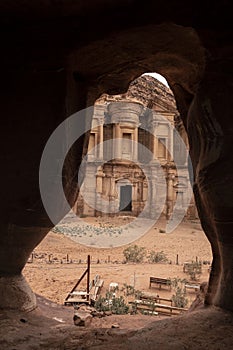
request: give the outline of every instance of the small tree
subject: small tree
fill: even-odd
[[[174,305],[174,306],[182,308],[186,308],[185,307],[188,303],[188,299],[186,298],[186,294],[185,290],[180,287],[177,287],[175,291],[175,294],[172,295],[172,298],[171,298]]]
[[[133,262],[138,263],[142,262],[146,254],[145,248],[144,247],[140,247],[136,245],[132,245],[134,246],[129,246],[128,248],[124,249],[123,253],[125,258],[126,262]]]
[[[185,286],[186,280],[184,279],[174,278],[176,279],[171,280],[171,283],[174,290],[175,294],[173,294],[171,299],[175,307],[185,308],[186,307],[188,303],[188,299],[186,297],[186,293]]]
[[[168,260],[168,259],[164,252],[163,251],[157,252],[156,253],[153,249],[152,252],[151,250],[148,257],[148,261],[151,263],[167,262]]]
[[[192,261],[194,262],[187,264],[186,271],[187,274],[189,274],[190,278],[192,281],[196,281],[200,276],[202,272],[202,266],[201,262],[196,262]]]

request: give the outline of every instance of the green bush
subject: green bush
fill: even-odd
[[[121,290],[125,292],[123,293],[127,296],[132,295],[134,295],[135,291],[134,287],[130,285],[128,285],[125,283],[124,283],[122,288]]]
[[[143,260],[146,254],[145,248],[144,247],[140,247],[136,245],[132,245],[134,246],[129,246],[128,248],[124,249],[123,253],[125,258],[126,263],[127,262],[130,262],[141,263]]]
[[[186,297],[185,283],[187,282],[185,279],[175,278],[171,280],[171,284],[175,293],[176,294],[173,294],[171,299],[173,303],[173,305],[177,307],[184,308],[186,307],[188,303],[188,299]]]
[[[127,314],[129,310],[128,304],[127,306],[125,303],[125,301],[123,297],[122,296],[118,297],[114,297],[112,293],[108,292],[107,292],[105,297],[101,297],[101,296],[96,300],[95,305],[96,310],[101,311],[110,311],[114,314]]]
[[[152,252],[151,250],[148,257],[148,261],[151,263],[168,262],[168,258],[167,257],[163,251],[157,252],[156,253],[153,249]]]
[[[186,273],[189,274],[190,278],[192,281],[196,281],[200,276],[202,273],[202,266],[201,262],[196,262],[192,261],[194,262],[187,264],[186,269]]]
[[[132,285],[128,285],[125,283],[124,283],[122,288],[121,291],[123,291],[126,296],[134,295],[136,299],[140,299],[140,298],[142,294],[143,293],[139,290],[136,290]]]
[[[177,287],[175,291],[175,294],[173,294],[171,300],[172,298],[173,305],[180,308],[184,308],[186,307],[188,303],[188,299],[186,297],[186,293],[184,289],[180,287]]]

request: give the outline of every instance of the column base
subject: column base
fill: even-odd
[[[0,309],[13,309],[23,311],[31,311],[37,307],[36,298],[35,294],[32,291],[30,287],[25,279],[22,275],[16,275],[12,276],[8,276],[0,277]]]

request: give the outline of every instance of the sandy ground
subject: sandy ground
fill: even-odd
[[[187,312],[181,316],[168,317],[158,316],[154,317],[143,315],[114,315],[99,319],[93,319],[93,323],[87,328],[74,326],[73,321],[74,311],[72,307],[66,307],[62,305],[67,294],[85,269],[87,254],[91,255],[92,260],[91,271],[92,276],[99,273],[104,280],[103,295],[107,289],[110,282],[118,282],[121,286],[125,283],[130,284],[134,283],[136,288],[151,294],[158,294],[162,297],[170,297],[172,293],[166,287],[160,290],[148,288],[149,276],[164,277],[188,277],[183,272],[183,262],[197,259],[211,261],[211,253],[209,243],[197,222],[187,223],[182,223],[174,233],[168,235],[159,231],[164,223],[160,222],[145,235],[136,242],[139,246],[144,246],[147,250],[164,251],[172,264],[122,264],[124,247],[108,249],[99,249],[82,246],[61,234],[50,232],[40,245],[35,249],[33,262],[27,264],[24,270],[24,274],[37,295],[38,309],[28,313],[12,311],[0,311],[0,350],[35,350],[39,349],[60,350],[115,350],[153,350],[157,348],[161,350],[200,350],[207,349],[220,350],[224,349],[228,350],[233,348],[233,314],[214,307],[202,309],[192,312]],[[208,280],[208,266],[203,265],[203,271],[199,282]],[[195,292],[189,292],[188,296],[191,302],[195,297]],[[110,328],[115,322],[119,325],[118,329]],[[179,258],[179,264],[175,265],[177,253]],[[96,264],[98,258],[100,263]]]
[[[23,272],[34,292],[62,305],[67,295],[83,272],[86,268],[87,255],[91,254],[91,279],[97,274],[104,280],[104,286],[101,293],[104,295],[111,282],[117,282],[121,290],[124,283],[132,285],[138,290],[154,295],[159,294],[159,297],[170,298],[173,292],[165,286],[160,290],[156,288],[149,289],[149,280],[150,276],[166,278],[190,278],[187,274],[183,273],[183,263],[187,261],[191,261],[197,258],[203,261],[211,261],[212,257],[209,243],[204,234],[198,222],[184,222],[171,234],[163,233],[159,231],[165,226],[162,219],[148,232],[134,243],[145,248],[148,254],[150,250],[159,251],[163,251],[167,256],[169,263],[163,263],[151,264],[147,262],[137,264],[131,263],[123,264],[124,258],[123,251],[128,245],[116,248],[100,249],[81,245],[62,234],[50,232],[47,236],[35,250],[33,262],[27,264]],[[203,265],[202,269],[202,273],[198,282],[208,281],[209,271],[208,272],[209,265]],[[92,218],[87,221],[92,225],[96,225],[103,224],[103,219],[98,219]],[[187,294],[190,304],[195,297],[195,291],[189,290]],[[111,222],[116,225],[121,224],[118,218],[115,223],[113,219]],[[70,223],[65,222],[66,227],[74,225],[73,221]],[[178,265],[175,263],[178,255]]]
[[[205,310],[200,310],[180,316],[170,318],[160,319],[148,316],[127,316],[121,317],[121,323],[117,320],[120,325],[120,329],[113,329],[105,325],[94,328],[77,327],[68,323],[62,323],[56,320],[52,316],[46,317],[41,310],[36,310],[27,314],[16,312],[0,312],[0,350],[38,350],[42,349],[53,350],[147,350],[152,350],[156,349],[165,350],[228,350],[233,348],[233,314],[216,308],[210,308]],[[62,310],[55,306],[53,316],[62,313],[62,318],[70,309]],[[43,306],[45,313],[51,312],[51,305]],[[142,328],[142,319],[144,323]],[[112,321],[116,322],[113,317]]]

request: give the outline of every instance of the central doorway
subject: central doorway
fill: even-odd
[[[120,206],[119,210],[122,211],[132,211],[132,186],[130,185],[125,185],[120,187]]]

